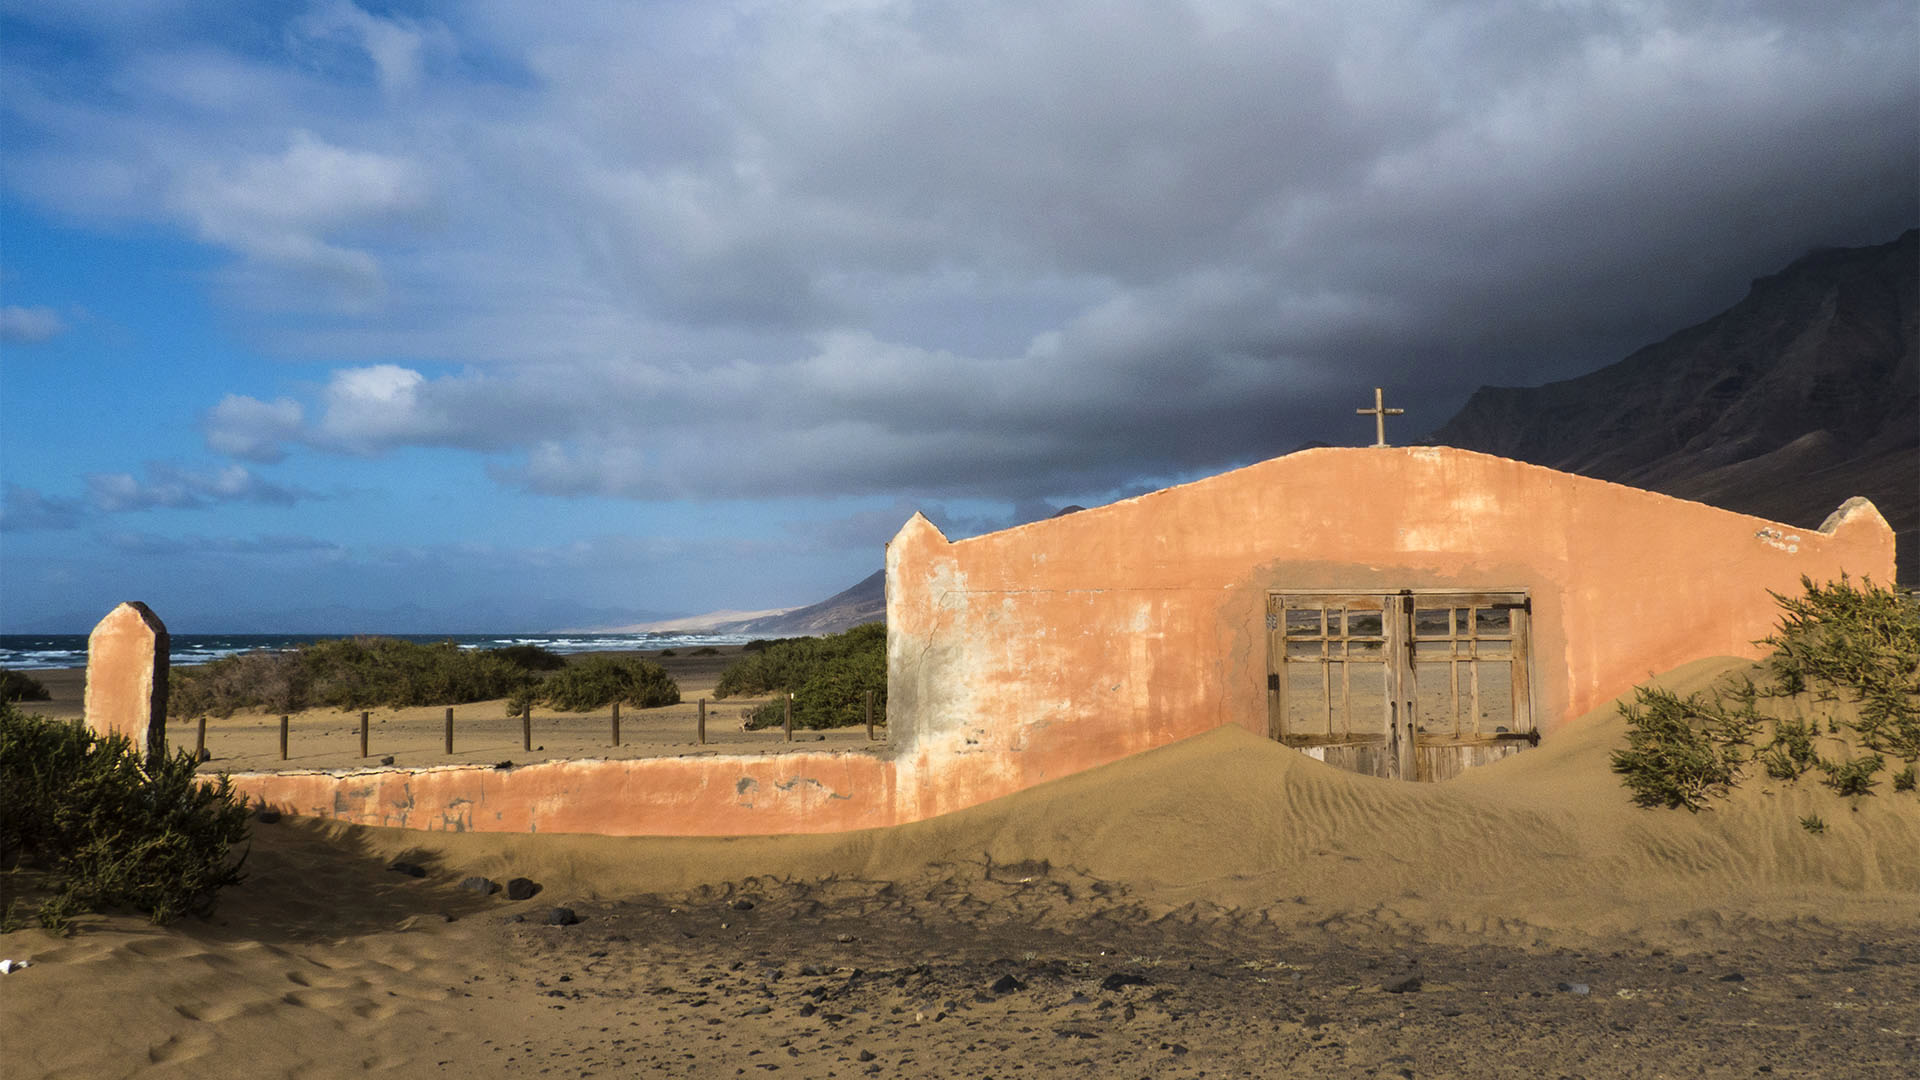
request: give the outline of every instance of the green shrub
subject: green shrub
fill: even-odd
[[[1777,632],[1762,641],[1775,649],[1768,662],[1783,693],[1811,688],[1829,696],[1844,691],[1859,704],[1859,720],[1851,723],[1868,749],[1911,762],[1920,759],[1920,599],[1863,580],[1857,587],[1844,573],[1839,581],[1819,586],[1803,576],[1804,597],[1791,598],[1773,594],[1783,613]]]
[[[40,681],[24,672],[8,669],[0,669],[0,702],[39,701],[49,700],[50,693]]]
[[[659,664],[640,658],[597,655],[578,659],[546,678],[539,686],[539,700],[560,711],[585,711],[604,707],[616,701],[639,708],[649,708],[678,704],[680,697],[678,685]]]
[[[876,713],[884,714],[886,695],[886,633],[884,623],[870,623],[836,635],[782,640],[741,658],[727,667],[716,687],[716,697],[794,693],[794,727],[814,729],[864,724],[866,693],[874,693]],[[780,725],[784,719],[784,702],[778,701],[760,707],[745,721],[750,728]]]
[[[516,644],[486,651],[525,671],[532,672],[548,672],[558,670],[566,666],[566,658],[543,647],[529,644]]]
[[[208,914],[219,889],[242,880],[232,849],[248,839],[248,808],[224,775],[211,782],[197,778],[191,754],[183,751],[149,763],[124,735],[99,736],[82,728],[20,713],[10,705],[0,704],[0,866],[19,862],[44,874],[56,894],[40,908],[40,919],[49,929],[64,930],[75,912],[125,906],[144,912],[158,924],[184,913]]]
[[[1800,817],[1799,822],[1806,831],[1816,835],[1825,833],[1828,825],[1816,814]]]
[[[1895,791],[1911,791],[1916,789],[1916,767],[1909,764],[1905,769],[1894,775],[1893,784]]]
[[[704,646],[694,650],[690,654],[691,656],[702,657],[719,655],[719,650],[711,646]]]
[[[670,649],[664,649],[659,652],[658,656],[662,658],[668,658],[677,656],[676,650]]]
[[[453,643],[420,644],[391,638],[361,637],[306,644],[288,651],[247,653],[226,657],[195,669],[172,672],[169,714],[182,719],[205,715],[228,716],[245,708],[284,713],[321,706],[345,709],[457,704],[507,696],[533,679],[528,665],[547,663],[536,654],[553,655],[531,646],[494,650],[463,650]]]
[[[1636,688],[1636,703],[1620,706],[1629,728],[1627,749],[1613,752],[1611,764],[1640,805],[1700,810],[1711,795],[1724,795],[1739,773],[1740,753],[1714,736],[1725,725],[1724,714],[1713,700],[1696,695],[1683,699],[1661,688]]]
[[[1773,740],[1761,757],[1769,777],[1793,781],[1820,762],[1813,741],[1818,729],[1815,725],[1798,719],[1783,719],[1776,723]]]
[[[766,639],[753,639],[742,646],[742,653],[754,653],[764,651],[778,642]]]
[[[1862,796],[1874,794],[1871,790],[1878,782],[1874,777],[1885,765],[1885,759],[1879,754],[1871,754],[1845,762],[1821,762],[1821,768],[1827,774],[1824,783],[1843,796]]]

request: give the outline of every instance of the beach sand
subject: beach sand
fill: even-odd
[[[1362,1077],[1901,1077],[1920,1067],[1920,804],[1913,792],[1846,800],[1807,778],[1791,786],[1757,776],[1701,814],[1634,808],[1606,762],[1626,730],[1610,705],[1532,750],[1436,786],[1345,775],[1236,728],[1214,732],[929,822],[847,835],[712,840],[419,833],[292,819],[256,824],[246,883],[225,892],[215,917],[156,928],[123,916],[87,917],[70,939],[31,929],[0,937],[0,955],[34,965],[0,979],[0,1017],[7,1077],[451,1075],[455,1076]],[[522,903],[461,888],[468,875],[537,880],[542,891]],[[1725,660],[1692,664],[1662,679],[1685,692],[1745,665]],[[401,857],[427,868],[421,879],[387,869]],[[577,924],[546,925],[556,905],[574,910]]]

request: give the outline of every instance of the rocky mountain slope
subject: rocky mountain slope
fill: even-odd
[[[1898,532],[1900,577],[1909,586],[1920,581],[1920,367],[1920,232],[1910,230],[1888,244],[1817,251],[1754,283],[1746,298],[1727,311],[1589,375],[1532,388],[1484,387],[1429,442],[1473,449],[1632,485],[1813,529],[1848,497],[1861,494],[1872,500]]]

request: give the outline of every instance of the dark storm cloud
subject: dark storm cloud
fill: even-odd
[[[288,27],[286,55],[133,46],[121,80],[154,93],[104,104],[50,94],[30,69],[7,76],[18,122],[42,132],[85,123],[90,138],[31,150],[5,168],[16,190],[79,215],[164,219],[231,253],[246,302],[308,316],[261,326],[284,349],[331,363],[316,392],[262,380],[211,406],[203,424],[212,450],[267,462],[294,446],[355,455],[429,445],[484,453],[498,481],[541,493],[635,497],[880,494],[1013,500],[1080,497],[1277,454],[1309,440],[1368,442],[1352,411],[1380,383],[1409,411],[1401,439],[1438,427],[1478,384],[1542,382],[1603,364],[1736,301],[1747,281],[1816,246],[1882,242],[1916,222],[1918,64],[1912,4],[1406,3],[897,4],[484,6],[443,18],[383,18],[337,2]]]

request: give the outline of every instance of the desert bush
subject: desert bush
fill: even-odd
[[[218,890],[242,880],[232,850],[248,838],[248,807],[223,775],[210,782],[197,777],[191,754],[184,751],[149,763],[124,735],[97,735],[85,729],[21,713],[11,705],[0,704],[0,865],[22,864],[43,873],[56,893],[40,910],[42,924],[60,930],[74,912],[124,906],[144,912],[157,924],[186,913],[210,913]]]
[[[0,702],[45,701],[50,698],[49,692],[39,680],[23,672],[10,669],[0,669]]]
[[[1715,731],[1725,727],[1721,709],[1711,698],[1696,694],[1683,699],[1662,688],[1636,688],[1636,702],[1620,706],[1629,728],[1627,749],[1613,752],[1611,764],[1640,805],[1701,810],[1710,796],[1723,795],[1737,779],[1741,756],[1736,748],[1716,737]]]
[[[1808,832],[1817,835],[1825,833],[1828,825],[1816,814],[1802,816],[1799,820],[1800,825]]]
[[[1776,779],[1793,781],[1820,762],[1813,740],[1818,731],[1815,724],[1797,719],[1787,718],[1776,723],[1772,741],[1760,757],[1769,776]]]
[[[649,708],[678,704],[680,697],[678,685],[658,663],[638,658],[597,655],[581,658],[547,677],[539,686],[538,699],[553,708],[564,711],[584,711],[604,707],[616,701],[639,708]]]
[[[769,645],[762,651],[744,655],[725,670],[716,688],[716,697],[794,693],[794,726],[815,729],[864,723],[866,693],[874,692],[876,710],[884,710],[886,690],[886,631],[883,623],[870,623],[836,635],[783,640]],[[784,720],[784,701],[764,704],[747,717],[749,728],[779,725]]]
[[[175,717],[228,716],[244,708],[287,713],[318,706],[352,709],[465,703],[506,696],[533,679],[527,664],[546,662],[531,654],[504,655],[510,650],[463,650],[450,641],[427,645],[382,637],[361,637],[304,644],[290,651],[246,653],[223,658],[189,671],[174,672],[170,682],[170,713]]]
[[[1803,576],[1803,597],[1773,595],[1783,614],[1776,632],[1762,642],[1775,650],[1768,661],[1780,692],[1793,693],[1810,689],[1829,698],[1844,693],[1859,705],[1859,720],[1850,723],[1868,749],[1910,762],[1920,759],[1920,599],[1876,585],[1866,577],[1857,586],[1844,573],[1839,581],[1820,586]]]
[[[696,657],[702,657],[719,655],[719,650],[711,646],[704,646],[692,651],[689,655]]]
[[[525,671],[534,672],[548,672],[558,670],[566,666],[566,658],[543,647],[529,644],[517,644],[485,651]]]
[[[1905,769],[1895,774],[1893,778],[1893,786],[1895,791],[1913,791],[1916,787],[1916,767],[1909,764]]]
[[[1878,782],[1874,777],[1885,765],[1885,759],[1879,754],[1870,754],[1844,762],[1822,762],[1820,766],[1826,776],[1823,782],[1839,794],[1846,796],[1864,796],[1874,794],[1871,790]]]

